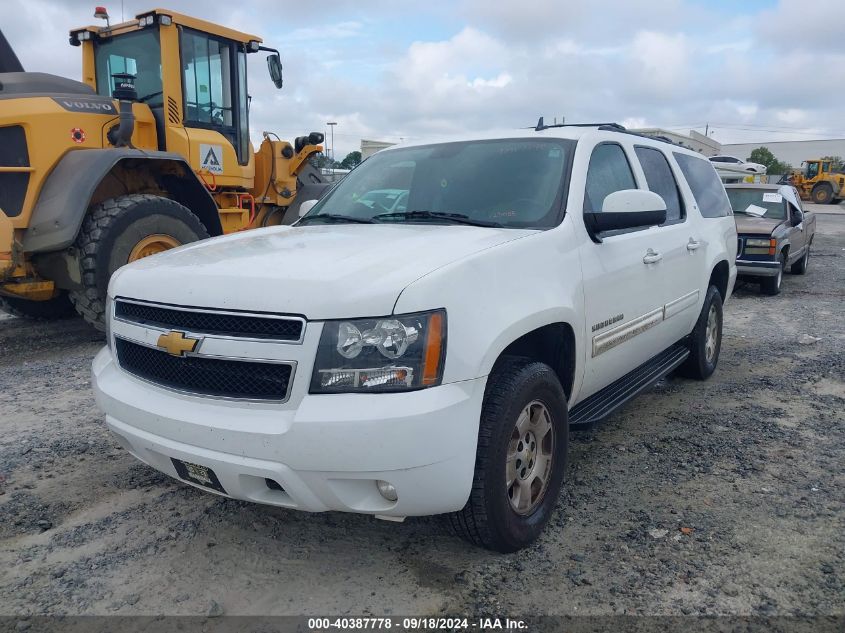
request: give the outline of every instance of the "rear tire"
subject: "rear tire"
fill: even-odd
[[[783,271],[785,267],[785,260],[783,254],[781,254],[778,260],[780,264],[777,275],[772,277],[767,277],[762,280],[760,284],[761,290],[766,295],[774,296],[780,293],[782,285],[783,275]]]
[[[75,315],[75,310],[66,293],[63,292],[46,301],[35,301],[14,297],[0,296],[0,310],[17,317],[44,321],[65,319]]]
[[[827,204],[833,201],[833,191],[831,185],[827,183],[822,183],[813,188],[811,195],[813,202],[817,204]]]
[[[800,260],[792,264],[790,270],[791,274],[801,275],[805,274],[807,270],[809,264],[810,252],[810,244],[808,244],[804,254]]]
[[[513,552],[526,547],[538,538],[555,508],[566,469],[568,448],[568,422],[566,397],[556,374],[548,365],[523,359],[509,358],[499,362],[488,378],[481,414],[474,480],[470,496],[464,508],[447,516],[453,531],[473,544],[503,553]]]
[[[708,289],[700,315],[691,335],[689,341],[690,354],[684,362],[676,371],[679,375],[700,380],[708,379],[714,372],[718,363],[722,337],[723,309],[721,294],[717,288],[711,285]]]
[[[110,277],[118,268],[134,260],[170,247],[208,238],[209,234],[201,222],[189,209],[170,199],[148,194],[132,194],[107,200],[92,208],[86,217],[76,243],[81,259],[83,289],[72,291],[70,297],[76,310],[87,321],[101,331],[105,329],[105,316],[106,294]]]

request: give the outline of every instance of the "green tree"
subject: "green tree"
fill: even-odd
[[[789,173],[793,170],[792,166],[777,159],[771,151],[766,146],[762,146],[751,151],[748,161],[764,165],[767,169],[767,174],[785,174]]]
[[[323,153],[318,153],[312,155],[309,160],[312,166],[317,169],[328,168],[339,168],[340,164],[332,160]]]
[[[841,156],[825,156],[820,159],[823,161],[831,161],[831,171],[841,172],[845,170],[845,162]]]
[[[361,163],[362,159],[362,155],[360,151],[353,151],[348,153],[344,159],[339,164],[340,168],[345,169],[352,169]]]

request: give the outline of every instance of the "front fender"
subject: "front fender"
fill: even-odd
[[[149,164],[153,171],[169,170],[178,174],[178,178],[189,187],[196,203],[190,208],[201,217],[210,211],[217,217],[217,209],[213,199],[204,188],[182,156],[172,153],[121,148],[70,151],[63,157],[48,176],[33,210],[29,226],[24,233],[22,243],[24,252],[37,253],[61,250],[71,245],[75,240],[95,192],[106,175],[122,161],[131,159]],[[214,227],[208,227],[213,234]]]

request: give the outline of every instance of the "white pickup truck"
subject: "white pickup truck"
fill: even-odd
[[[472,542],[505,553],[535,541],[555,508],[566,469],[569,426],[594,423],[672,370],[703,380],[714,371],[719,357],[723,305],[734,287],[737,235],[726,193],[708,160],[682,147],[633,134],[616,125],[550,127],[392,148],[376,154],[342,180],[295,225],[241,233],[182,247],[123,267],[110,280],[107,345],[93,362],[94,390],[109,427],[128,452],[149,465],[204,490],[244,500],[309,511],[349,511],[397,520],[413,515],[447,514],[456,531]],[[370,191],[401,192],[403,200],[386,208]]]

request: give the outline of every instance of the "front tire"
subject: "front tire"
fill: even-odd
[[[475,472],[471,494],[464,508],[448,516],[451,527],[458,535],[475,544],[502,553],[514,552],[527,546],[537,539],[548,521],[556,505],[566,469],[568,449],[568,422],[566,397],[556,374],[548,365],[523,359],[508,358],[497,364],[488,379],[481,415]]]
[[[767,277],[762,280],[760,286],[763,293],[770,296],[774,296],[780,293],[782,285],[783,273],[785,266],[785,259],[782,253],[778,260],[780,265],[776,276]]]
[[[65,292],[63,292],[46,301],[35,301],[14,297],[0,296],[0,310],[17,317],[44,321],[65,319],[75,314],[74,308]]]
[[[809,264],[810,254],[810,244],[808,244],[804,254],[800,260],[792,264],[790,270],[791,274],[801,275],[805,274],[807,270]]]
[[[689,340],[690,354],[676,372],[683,376],[701,380],[709,378],[714,372],[718,363],[722,337],[723,311],[722,297],[718,289],[711,285],[708,289],[699,318]]]
[[[78,313],[96,328],[104,331],[106,295],[110,277],[120,267],[130,262],[180,245],[207,238],[209,234],[198,218],[188,209],[174,200],[148,194],[132,194],[107,200],[97,205],[87,214],[76,243],[81,259],[83,289],[70,292],[70,297]]]

